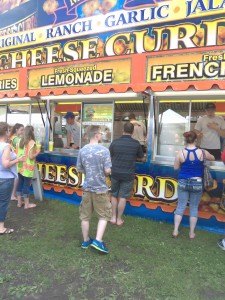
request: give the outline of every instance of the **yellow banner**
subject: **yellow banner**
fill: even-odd
[[[18,72],[11,72],[9,73],[2,73],[0,76],[0,91],[18,90],[19,74]]]
[[[225,51],[209,51],[209,52],[185,54],[174,55],[170,55],[170,59],[168,61],[168,57],[162,56],[158,56],[154,58],[148,58],[147,82],[165,82],[201,80],[218,80],[225,79]]]
[[[63,67],[39,68],[41,69],[30,70],[29,73],[28,88],[31,89],[66,87],[83,86],[109,84],[130,83],[131,78],[131,63],[129,59],[123,59],[125,60],[113,61],[107,61],[96,63],[78,64],[68,65]]]

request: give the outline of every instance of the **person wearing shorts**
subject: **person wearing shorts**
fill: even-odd
[[[142,160],[144,156],[142,148],[140,142],[132,138],[132,135],[134,131],[134,125],[128,121],[124,126],[123,135],[119,138],[113,141],[109,148],[111,156],[112,162],[111,189],[112,216],[110,222],[115,225],[122,226],[124,222],[122,218],[123,213],[126,205],[126,200],[130,198],[133,188],[135,172],[135,166],[136,160]]]
[[[83,185],[83,192],[82,201],[80,207],[80,213],[81,225],[83,237],[83,241],[81,245],[82,249],[86,249],[90,246],[105,254],[109,252],[103,241],[103,237],[108,221],[110,221],[112,214],[112,208],[108,191],[108,187],[106,183],[106,176],[111,173],[111,162],[110,153],[108,149],[101,145],[99,143],[102,137],[99,126],[91,126],[88,131],[90,143],[84,146],[79,152],[77,162],[77,167],[78,171],[84,173],[85,177]],[[98,223],[96,236],[95,240],[89,237],[89,224],[94,210],[97,215],[99,220]]]

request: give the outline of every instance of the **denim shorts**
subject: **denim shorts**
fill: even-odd
[[[119,180],[112,178],[111,179],[111,193],[113,197],[118,198],[123,198],[128,199],[132,196],[131,195],[133,188],[134,183],[134,179],[133,179],[129,181]]]
[[[178,187],[183,190],[191,192],[198,192],[203,190],[203,183],[202,179],[194,179],[190,178],[188,179],[179,179],[178,182]]]
[[[204,182],[191,179],[182,179],[178,181],[178,201],[176,211],[175,209],[175,214],[180,215],[182,216],[186,208],[188,203],[189,203],[190,218],[191,217],[198,217],[198,208],[201,198],[203,190],[203,183]]]
[[[14,183],[14,178],[11,178],[3,179],[1,177],[0,182],[0,222],[4,222],[7,214],[10,201],[13,189]]]

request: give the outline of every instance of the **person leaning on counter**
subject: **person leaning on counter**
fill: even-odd
[[[206,150],[215,157],[216,161],[221,159],[221,142],[220,137],[225,138],[225,122],[221,116],[216,116],[215,111],[216,113],[216,106],[213,102],[209,102],[205,105],[205,109],[206,115],[198,119],[198,120],[195,127],[195,131],[199,140],[200,140],[200,146],[201,148]]]
[[[67,112],[65,116],[63,117],[65,118],[67,123],[65,129],[66,127],[67,135],[67,144],[66,148],[71,148],[78,149],[80,146],[80,123],[75,120],[75,114],[72,112]]]

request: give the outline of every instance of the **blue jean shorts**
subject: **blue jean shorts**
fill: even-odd
[[[202,192],[203,188],[203,184],[202,179],[196,180],[198,179],[194,179],[191,178],[187,179],[179,179],[178,182],[178,187],[182,190],[184,190],[190,192]]]
[[[180,179],[178,182],[178,200],[177,207],[174,214],[182,216],[189,202],[189,213],[190,217],[198,217],[198,207],[201,200],[201,198],[203,190],[203,183],[201,180],[199,181],[191,179]]]
[[[112,178],[111,179],[111,193],[113,197],[118,198],[123,198],[128,199],[132,196],[131,195],[133,188],[134,183],[134,179],[133,179],[129,181],[119,180]]]

